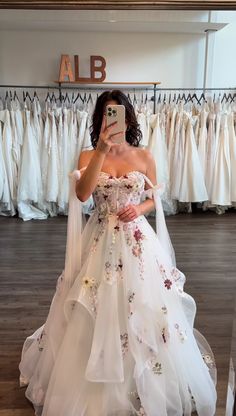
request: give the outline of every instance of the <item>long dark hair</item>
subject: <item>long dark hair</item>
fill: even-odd
[[[126,136],[126,140],[130,145],[138,147],[140,142],[142,138],[142,134],[137,121],[134,109],[132,105],[127,97],[124,93],[119,90],[114,90],[110,91],[105,91],[98,97],[92,119],[92,124],[90,128],[91,139],[92,147],[96,148],[101,128],[103,116],[106,104],[109,101],[116,101],[120,105],[125,105],[126,121],[127,125]]]

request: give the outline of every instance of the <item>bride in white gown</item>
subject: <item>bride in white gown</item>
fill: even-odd
[[[160,198],[161,186],[155,184],[155,164],[149,152],[138,147],[141,136],[132,106],[124,94],[118,91],[105,92],[98,98],[94,114],[91,136],[94,150],[81,153],[78,168],[70,176],[71,180],[65,268],[58,280],[57,286],[45,324],[24,341],[20,366],[20,383],[27,386],[26,397],[33,403],[36,415],[49,416],[129,416],[133,415],[160,416],[190,416],[194,409],[201,416],[214,416],[216,408],[216,391],[215,387],[216,371],[211,349],[202,335],[193,328],[196,309],[194,299],[183,291],[185,276],[176,268],[174,254],[166,227]],[[102,120],[105,106],[114,102],[126,106],[126,142],[119,145],[114,143],[112,127],[107,128]],[[81,201],[85,201],[92,193],[96,207],[85,226],[82,221]],[[150,226],[144,214],[156,207],[156,218],[157,234]]]

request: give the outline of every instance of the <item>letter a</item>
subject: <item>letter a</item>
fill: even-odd
[[[61,55],[60,71],[59,76],[59,82],[63,82],[67,81],[66,77],[68,77],[69,81],[70,82],[74,82],[74,77],[71,63],[69,55]]]

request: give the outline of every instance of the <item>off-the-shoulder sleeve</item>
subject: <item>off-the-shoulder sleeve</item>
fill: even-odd
[[[82,231],[85,223],[85,219],[82,210],[82,202],[77,198],[76,191],[76,181],[80,179],[81,175],[80,170],[75,170],[69,174],[69,181],[70,185],[69,196],[69,204],[67,226],[67,232],[66,249],[64,274],[65,283],[70,288],[79,271],[81,266],[82,239]]]
[[[153,185],[149,178],[145,174],[144,176],[145,180],[151,187],[143,192],[143,197],[154,199],[156,215],[155,214],[156,220],[156,232],[160,242],[162,246],[166,252],[169,256],[172,266],[176,267],[175,251],[174,250],[169,234],[166,224],[162,203],[161,196],[165,189],[165,184],[161,184]]]

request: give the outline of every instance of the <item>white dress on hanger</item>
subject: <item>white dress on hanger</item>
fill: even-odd
[[[184,120],[183,105],[181,102],[180,104],[176,118],[174,137],[173,159],[173,164],[171,170],[170,186],[172,199],[179,200],[179,192],[181,184],[182,177],[183,161],[184,154],[185,134]]]
[[[212,111],[211,110],[208,116],[208,133],[206,153],[206,163],[205,182],[209,201],[213,200],[212,199],[212,187],[213,175],[215,159],[216,147],[216,132],[215,130],[216,114]],[[209,205],[209,203],[206,204]]]
[[[180,185],[179,194],[179,201],[184,202],[200,202],[208,200],[208,197],[205,185],[204,177],[201,162],[200,164],[199,156],[194,135],[193,126],[194,119],[192,118],[191,113],[185,113],[184,118],[186,127],[185,134],[185,141],[183,162],[182,169],[182,177]]]
[[[22,385],[28,385],[25,396],[34,403],[36,416],[142,416],[189,416],[195,407],[199,416],[211,416],[215,415],[216,393],[214,382],[215,368],[212,353],[205,339],[193,328],[196,306],[193,298],[183,291],[185,276],[175,266],[173,254],[165,225],[158,186],[144,192],[145,183],[153,186],[148,178],[140,172],[132,171],[118,178],[102,172],[93,194],[96,206],[80,237],[80,219],[81,205],[75,194],[75,181],[72,188],[68,225],[66,261],[65,269],[59,279],[46,323],[24,342],[20,367]],[[154,197],[157,216],[157,235],[143,215],[131,222],[125,223],[117,218],[116,212],[128,204],[139,204],[143,195]],[[80,178],[77,170],[74,177]]]
[[[46,201],[56,203],[58,199],[59,187],[59,157],[58,153],[57,134],[57,129],[55,117],[54,110],[49,111],[50,128],[50,132],[49,136],[48,145],[47,176],[45,195]]]
[[[235,112],[231,111],[228,116],[229,137],[229,143],[230,157],[231,177],[231,201],[235,203],[236,201],[236,136],[234,126],[234,116]]]
[[[168,153],[164,135],[164,122],[163,124],[164,113],[159,112],[150,116],[150,138],[148,148],[152,154],[154,159],[156,163],[156,176],[159,183],[165,183],[165,190],[162,195],[163,208],[166,214],[172,214],[175,210],[173,206],[173,202],[170,196],[169,181]]]
[[[24,220],[37,219],[46,219],[47,215],[42,210],[43,193],[40,163],[40,151],[38,141],[34,129],[32,125],[31,112],[30,110],[24,109],[24,115],[25,119],[24,124],[25,129],[24,134],[24,138],[22,152],[22,156],[19,179],[18,194],[17,196],[19,216]]]
[[[68,208],[69,188],[68,177],[70,162],[70,153],[69,134],[69,130],[70,112],[68,115],[68,109],[62,107],[59,121],[58,133],[59,133],[60,158],[61,179],[58,199],[59,212],[66,214]]]
[[[13,139],[10,120],[10,113],[8,109],[0,110],[0,120],[3,124],[2,137],[2,146],[3,156],[5,163],[5,167],[7,175],[11,201],[10,204],[8,214],[12,216],[16,213],[15,209],[16,205],[16,194],[17,190],[16,186],[16,167],[14,161],[12,152],[13,144]]]
[[[221,117],[218,121],[218,127],[219,135],[217,131],[218,140],[217,143],[215,160],[213,176],[212,185],[212,200],[211,202],[215,205],[227,206],[231,205],[231,164],[230,157],[229,136],[228,119],[228,115],[226,110],[222,110]]]
[[[11,200],[10,190],[8,180],[4,157],[3,147],[2,132],[2,123],[0,119],[0,211],[1,215],[7,215],[13,208]]]
[[[201,165],[203,174],[205,178],[206,167],[207,169],[206,162],[207,136],[207,124],[206,126],[208,115],[208,111],[206,111],[205,106],[204,106],[200,114],[200,127],[198,143],[198,152]]]

